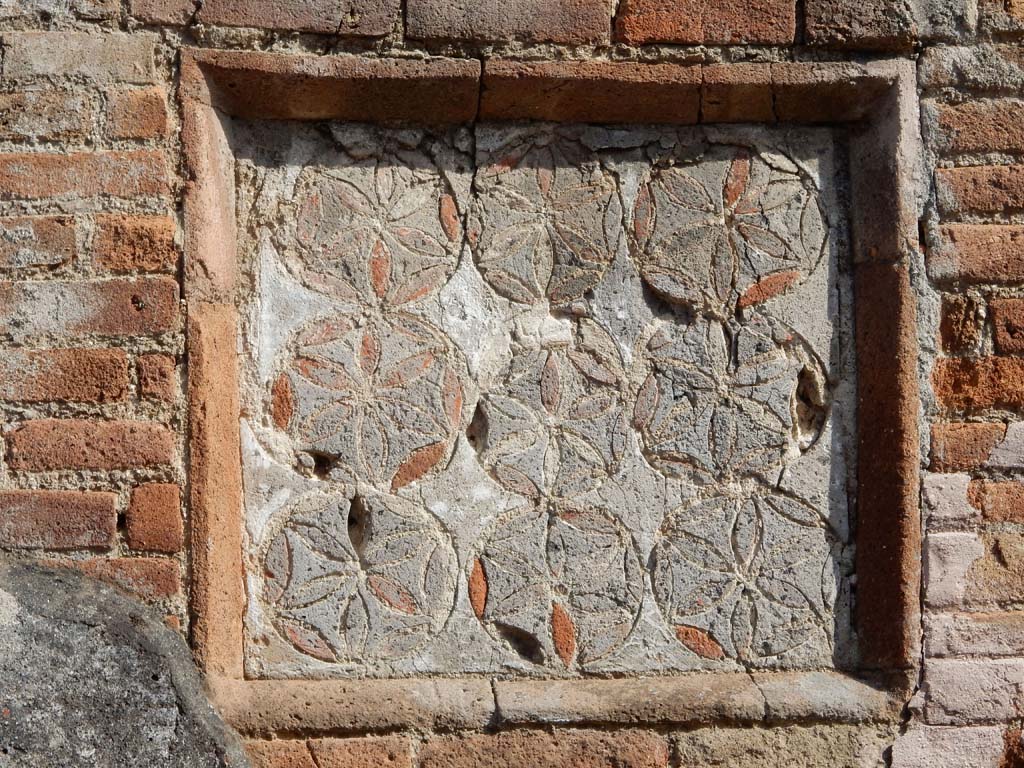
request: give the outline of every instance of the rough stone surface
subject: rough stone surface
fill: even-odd
[[[200,6],[197,19],[206,24],[319,33],[371,36],[382,36],[390,33],[399,16],[399,0],[359,0],[344,3],[328,0],[207,0]]]
[[[127,768],[141,764],[185,768],[247,765],[238,741],[219,720],[205,698],[188,650],[180,638],[140,605],[91,580],[71,572],[0,563],[0,702],[0,754],[10,766]]]
[[[4,34],[4,79],[25,80],[51,77],[84,79],[95,82],[151,83],[156,75],[155,58],[156,36],[149,34],[98,34],[66,32],[23,32]]]
[[[885,764],[884,753],[892,737],[891,730],[882,726],[830,726],[762,728],[708,728],[680,734],[676,737],[675,752],[678,765],[706,768],[735,768],[741,766],[757,766],[761,768],[876,768]]]
[[[897,739],[893,747],[892,756],[892,768],[1010,768],[1001,761],[1003,753],[1002,729],[997,726],[962,728],[917,726],[911,728]]]
[[[956,40],[959,33],[973,30],[977,21],[977,6],[968,0],[913,0],[909,2],[897,3],[875,0],[854,5],[842,0],[809,0],[806,4],[806,27],[808,39],[813,43],[842,48],[888,50],[907,49],[917,41]]]
[[[0,273],[35,267],[57,267],[69,261],[77,251],[74,223],[70,217],[0,217]]]
[[[850,428],[849,293],[843,277],[831,274],[843,249],[842,177],[834,164],[830,131],[619,130],[547,125],[425,131],[330,124],[333,141],[296,127],[249,123],[236,130],[234,141],[247,149],[237,177],[243,269],[255,286],[244,327],[250,340],[242,375],[243,437],[249,553],[246,663],[252,674],[323,677],[512,671],[533,675],[831,665],[851,654],[848,578],[851,565],[845,493]]]
[[[552,733],[521,731],[492,735],[475,735],[459,738],[435,738],[419,749],[418,761],[421,768],[468,768],[486,763],[497,768],[515,768],[526,764],[540,768],[600,768],[611,765],[621,768],[666,768],[669,764],[669,749],[665,738],[650,732],[612,732],[564,730]]]
[[[429,40],[444,40],[463,39],[481,41],[502,41],[521,39],[536,42],[554,42],[576,44],[599,43],[608,41],[612,10],[610,0],[565,0],[558,2],[541,0],[409,0],[407,6],[407,32],[410,37]]]

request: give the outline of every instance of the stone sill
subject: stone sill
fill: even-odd
[[[212,701],[229,724],[245,734],[284,736],[413,728],[447,731],[530,726],[685,726],[715,724],[866,723],[895,721],[910,694],[909,681],[879,680],[867,682],[836,672],[809,672],[698,674],[667,677],[522,681],[479,678],[456,678],[324,681],[212,679],[209,683]]]

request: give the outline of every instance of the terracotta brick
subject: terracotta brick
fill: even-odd
[[[701,77],[699,67],[670,64],[648,64],[633,62],[524,62],[489,60],[485,64],[480,119],[525,119],[594,122],[696,123],[699,114]]]
[[[957,105],[940,105],[937,110],[937,143],[940,149],[950,152],[963,153],[1008,152],[1024,152],[1024,101],[1006,99],[986,101],[973,100]]]
[[[53,551],[112,547],[116,537],[117,497],[114,493],[96,492],[34,490],[0,490],[0,547],[19,549],[44,549]]]
[[[378,738],[322,739],[309,741],[309,746],[317,768],[412,768],[411,748],[408,737],[394,736]]]
[[[1011,166],[989,166],[940,169],[935,172],[940,210],[945,214],[969,213],[996,214],[1024,209],[1024,165]]]
[[[953,40],[959,36],[961,29],[972,26],[974,14],[967,4],[958,0],[918,0],[912,3],[894,3],[889,0],[868,0],[855,4],[842,0],[807,0],[805,8],[805,23],[808,42],[837,48],[888,51],[909,49],[916,41]]]
[[[657,43],[726,44],[792,44],[796,33],[796,3],[789,0],[680,0],[623,0],[616,22],[616,39],[631,44]]]
[[[987,33],[1012,34],[1024,34],[1024,2],[1020,0],[979,0],[979,27]]]
[[[998,482],[975,480],[970,484],[968,496],[969,500],[974,507],[981,510],[983,519],[989,522],[999,522],[1024,523],[1024,484],[1017,482]]]
[[[1006,425],[1001,423],[950,423],[931,425],[931,470],[938,472],[955,472],[972,470],[977,468],[987,461],[993,448],[1006,434]]]
[[[149,422],[119,420],[113,421],[78,419],[40,419],[23,422],[11,431],[8,440],[9,448],[8,461],[11,468],[16,470],[39,471],[74,469],[110,470],[165,465],[172,461],[175,455],[174,436],[165,426]]]
[[[139,393],[141,397],[160,400],[166,402],[173,402],[178,391],[178,385],[176,379],[176,362],[174,357],[169,355],[155,353],[140,356],[137,365],[138,371]]]
[[[0,282],[0,334],[9,334],[17,338],[46,334],[73,336],[93,334],[108,336],[131,336],[162,333],[176,328],[179,310],[177,281],[169,277],[143,277],[145,278],[74,282],[40,281]]]
[[[71,349],[37,350],[9,349],[0,354],[0,400],[19,402],[38,402],[61,401],[98,403],[122,400],[128,395],[128,372],[127,357],[123,351],[108,349]]]
[[[127,89],[121,88],[108,90],[106,94],[106,118],[105,135],[111,139],[156,139],[165,137],[169,131],[167,100],[165,89],[158,87],[144,88]]]
[[[146,196],[166,196],[172,190],[165,156],[161,152],[140,150],[127,152],[86,152],[66,154],[28,153],[0,155],[0,200],[73,197],[80,198],[103,196],[132,198]]]
[[[937,361],[931,377],[938,402],[947,409],[958,411],[974,411],[996,408],[1014,409],[1024,407],[1024,358],[984,357],[979,359],[957,358],[942,359]]]
[[[359,36],[382,36],[391,32],[400,15],[399,0],[353,0],[343,3],[332,0],[204,0],[198,15],[199,21],[206,24]]]
[[[174,553],[182,551],[184,532],[180,506],[180,489],[176,484],[152,483],[133,488],[126,516],[126,535],[129,546],[134,549],[168,553]]]
[[[941,232],[941,242],[927,253],[927,263],[929,274],[935,281],[960,281],[973,284],[982,283],[1006,284],[1024,281],[1024,259],[1019,257],[1024,246],[1024,226],[1018,225],[972,224],[943,225]]]
[[[57,141],[73,143],[81,141],[91,133],[93,117],[93,105],[86,94],[60,90],[32,90],[0,94],[0,139],[10,141]]]
[[[989,304],[994,326],[996,351],[1003,354],[1019,354],[1024,353],[1024,299],[1018,298],[1007,298],[1003,299],[992,299]]]
[[[68,217],[41,216],[37,217],[0,217],[0,271],[34,267],[54,267],[69,262],[76,254],[76,237],[74,220]]]
[[[178,563],[173,559],[133,557],[111,558],[94,558],[82,561],[67,561],[59,564],[75,568],[92,577],[112,585],[132,594],[145,601],[155,601],[172,597],[180,593],[182,587]]]
[[[115,214],[97,216],[95,238],[93,244],[94,261],[105,269],[115,272],[152,272],[173,270],[177,262],[177,254],[174,243],[175,221],[168,216]]]
[[[156,77],[155,60],[156,35],[146,33],[119,33],[101,34],[61,31],[57,32],[21,32],[4,34],[4,68],[3,75],[5,80],[22,80],[52,78],[83,78],[98,82],[149,83]]]
[[[534,42],[550,42],[572,44],[600,43],[609,41],[612,11],[610,0],[499,0],[407,0],[407,36],[417,39],[490,41],[508,41],[517,39]]]
[[[551,733],[539,731],[515,731],[489,735],[475,735],[459,738],[434,738],[419,750],[418,761],[421,768],[473,768],[484,765],[494,768],[518,768],[529,765],[533,768],[606,768],[611,765],[620,768],[664,768],[670,763],[666,740],[653,732],[564,730]]]
[[[246,741],[244,747],[253,768],[317,768],[305,740],[289,740]]]
[[[962,353],[975,348],[980,338],[980,325],[976,304],[970,297],[954,294],[946,294],[942,296],[940,326],[940,339],[943,350],[952,353]]]
[[[747,122],[770,123],[776,120],[772,87],[771,66],[767,64],[734,63],[721,65],[711,65],[702,67],[702,84],[701,115],[703,122]]]
[[[144,24],[178,26],[188,24],[198,9],[199,0],[129,0],[129,13],[136,19]]]

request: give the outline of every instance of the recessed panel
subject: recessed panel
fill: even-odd
[[[342,124],[236,123],[234,129],[239,250],[244,279],[241,387],[247,605],[244,661],[250,678],[318,678],[489,675],[552,677],[669,674],[697,670],[849,668],[857,662],[851,626],[855,373],[849,287],[843,133],[834,129],[598,127],[538,124],[487,124],[439,130]]]

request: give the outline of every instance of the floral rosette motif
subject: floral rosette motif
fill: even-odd
[[[609,656],[623,644],[636,623],[643,596],[643,571],[630,535],[615,518],[601,510],[542,504],[513,510],[498,520],[471,567],[469,590],[473,610],[488,630],[526,662],[558,670],[585,668]]]
[[[546,299],[555,304],[565,304],[584,295],[597,284],[614,258],[622,232],[622,212],[612,175],[602,167],[598,155],[582,145],[566,128],[543,127],[516,135],[512,141],[478,152],[478,172],[475,182],[477,196],[472,233],[476,263],[488,284],[499,294],[517,303],[530,304]],[[489,147],[488,129],[482,129],[481,146]]]
[[[412,654],[441,630],[454,605],[457,563],[452,544],[435,518],[410,502],[391,496],[350,497],[344,494],[312,492],[301,498],[288,509],[282,526],[272,530],[262,551],[265,602],[274,627],[300,653],[330,663],[354,663],[398,659]]]
[[[299,181],[296,197],[299,201],[295,234],[302,278],[309,287],[355,305],[377,304],[395,308],[421,299],[440,289],[456,269],[463,236],[460,212],[439,168],[425,153],[409,148],[391,151],[383,147],[372,157],[351,158],[343,154],[334,166],[310,168]]]
[[[761,316],[754,316],[749,322],[738,326],[700,318],[687,325],[662,325],[651,336],[643,349],[649,372],[638,393],[633,417],[649,462],[663,473],[704,483],[753,476],[772,483],[787,456],[808,446],[819,434],[824,417],[823,368],[791,331]]]
[[[555,499],[571,498],[594,489],[616,471],[626,446],[628,425],[624,410],[622,361],[613,340],[597,323],[585,318],[573,322],[572,339],[537,349],[515,350],[509,367],[497,387],[482,397],[470,433],[485,468],[505,488],[533,499],[543,496]]]
[[[827,227],[814,183],[789,159],[778,153],[756,153],[744,147],[715,146],[689,162],[653,169],[649,180],[639,191],[633,213],[633,235],[642,277],[663,298],[718,317],[730,316],[736,309],[756,304],[778,295],[806,278],[820,262],[827,239]]]
[[[362,317],[344,315],[315,323],[300,334],[294,355],[272,389],[274,424],[289,432],[298,450],[313,454],[319,461],[327,463],[330,479],[351,483],[362,482],[393,492],[440,466],[450,454],[462,422],[464,391],[453,349],[444,334],[425,321],[404,313],[392,312],[383,318],[373,314]]]
[[[836,601],[837,579],[832,537],[815,509],[805,502],[764,488],[741,496],[720,495],[683,506],[666,516],[653,555],[653,587],[656,601],[681,643],[699,656],[717,661],[728,658],[763,667],[785,667],[790,660],[807,664],[801,653],[814,655],[812,661],[829,662],[832,642],[831,616]],[[823,648],[819,638],[828,639]]]

